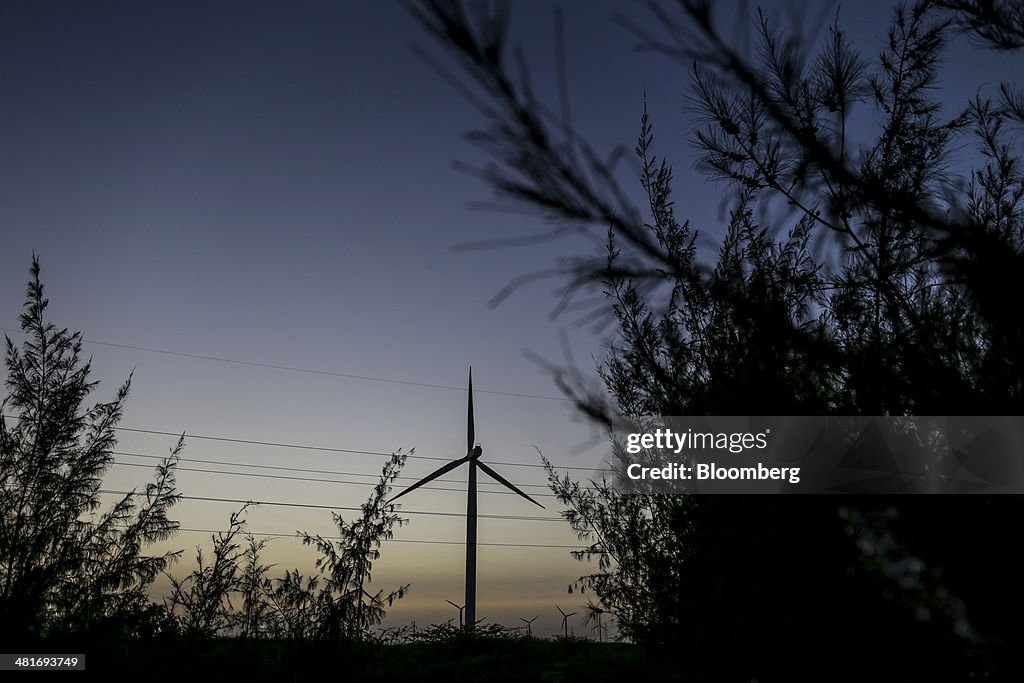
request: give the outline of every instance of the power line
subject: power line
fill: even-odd
[[[258,362],[153,348],[99,341],[83,338],[82,342],[88,344],[174,356],[249,366],[360,380],[456,391],[465,391],[464,387],[453,386],[363,375]],[[570,402],[569,398],[491,390],[476,389],[477,393],[543,400]],[[4,327],[0,329],[5,332],[20,333],[22,331]]]
[[[183,457],[179,457],[178,461],[263,469],[290,471],[306,473],[323,474],[342,476],[370,477],[375,478],[379,477],[379,473],[364,473],[281,466],[274,466],[249,463]],[[162,456],[116,451],[111,451],[112,455],[117,455],[160,460],[164,460],[168,456]],[[542,484],[535,484],[515,483],[520,488],[536,488],[549,489],[548,485]],[[395,476],[396,480],[418,481],[421,477]],[[450,483],[466,484],[468,480],[446,480]],[[498,485],[490,482],[479,482],[480,485]]]
[[[493,542],[478,542],[477,545],[497,547],[532,548],[563,549],[582,550],[581,546],[566,545]],[[454,545],[465,546],[464,541],[451,541],[420,539],[401,539],[393,538],[382,541],[386,543],[400,543],[442,545]],[[244,531],[243,534],[263,538],[297,538],[301,535],[297,533],[254,532]],[[214,534],[221,533],[225,530],[219,530],[184,528],[178,528],[176,532],[193,533],[209,533]],[[325,537],[330,534],[320,534]]]
[[[188,439],[194,439],[270,447],[285,448],[323,452],[365,455],[380,457],[391,457],[394,453],[309,445],[244,439],[229,437],[157,430],[125,427],[113,427],[118,431],[177,437],[184,436]],[[488,464],[512,467],[539,468],[544,469],[546,465],[534,463],[490,462]],[[580,467],[556,465],[554,469],[592,472],[609,471],[613,470],[594,467]],[[425,460],[450,462],[451,458],[435,456],[409,455],[410,460]],[[3,414],[3,418],[21,420],[19,416]]]
[[[329,447],[243,439],[219,436],[185,433],[185,438],[271,447],[338,453],[391,457],[393,453]],[[115,430],[166,436],[181,437],[182,433],[137,428],[115,427]],[[488,464],[513,467],[538,468],[545,468],[544,464],[530,463],[498,462],[490,462]],[[452,458],[433,456],[412,455],[408,457],[413,460],[428,460],[449,462]],[[556,469],[593,472],[598,471],[612,471],[607,469],[603,470],[596,468],[564,466],[556,466]]]
[[[245,505],[259,505],[317,509],[352,511],[362,512],[362,507],[297,503],[282,501],[263,501],[251,499],[236,499],[217,497],[208,497],[177,494],[178,499],[185,500],[231,503]],[[563,518],[533,516],[511,515],[477,514],[480,518],[523,521],[561,522]],[[449,517],[465,517],[465,513],[458,512],[408,510],[400,509],[395,512],[401,514]],[[139,496],[143,494],[136,490],[129,491],[106,489],[96,489],[97,494],[129,496]],[[400,508],[400,503],[395,506]]]
[[[361,482],[280,475],[194,468],[175,466],[176,471],[198,472],[259,478],[266,478],[278,480],[288,480],[363,486],[374,486],[376,482]],[[459,492],[464,492],[464,489],[424,486],[420,489],[427,490]],[[112,463],[119,466],[150,468],[147,464],[137,463],[117,462]],[[493,491],[481,490],[480,493],[508,495],[519,495],[511,491]],[[556,497],[554,494],[534,493],[535,496]]]
[[[180,499],[213,502],[291,507],[313,509],[340,510],[362,512],[362,508],[345,506],[296,503],[280,501],[267,501],[234,499],[215,497],[208,497],[180,495]],[[479,518],[525,521],[564,522],[563,518],[550,517],[508,515],[478,514]],[[413,510],[398,510],[400,514],[465,518],[465,513],[459,512],[425,511]],[[115,495],[141,495],[137,492],[123,491],[106,489],[98,489],[97,493]]]
[[[301,541],[307,536],[311,538],[332,541],[336,531],[316,533],[298,531],[292,532],[254,532],[244,528],[244,519],[236,530],[246,536],[269,538],[293,538]],[[578,550],[587,550],[584,546],[572,545],[527,543],[497,542],[481,542],[477,545],[500,547],[551,548]],[[384,538],[379,541],[385,543],[403,543],[465,546],[464,541],[457,541],[430,539],[410,539]],[[221,535],[229,533],[227,529],[202,529],[178,527],[172,532],[195,533],[207,533]],[[100,524],[95,521],[78,519],[78,521],[90,526],[96,527]],[[115,524],[114,528],[125,529],[132,525],[125,523]],[[111,491],[99,491],[103,493],[122,493]]]
[[[185,432],[173,432],[158,430],[123,427],[114,427],[115,430],[156,435],[173,436],[184,436],[189,439],[196,439],[264,446],[349,454],[366,455],[385,457],[391,457],[393,453],[377,451],[372,451],[300,444],[293,444],[208,435],[202,435]],[[449,459],[436,456],[411,456],[415,459],[445,461]]]

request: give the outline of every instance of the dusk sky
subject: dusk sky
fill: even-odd
[[[548,506],[543,512],[513,494],[480,495],[480,514],[506,517],[480,519],[480,544],[479,551],[478,616],[508,625],[539,614],[535,633],[554,634],[560,622],[553,604],[577,610],[584,601],[565,587],[588,568],[567,555],[578,543],[549,494],[536,450],[583,477],[608,455],[603,440],[580,453],[595,432],[574,414],[551,379],[524,351],[563,363],[563,333],[579,366],[591,375],[605,339],[567,316],[551,320],[556,279],[528,284],[495,308],[487,302],[515,277],[552,265],[556,257],[592,249],[583,241],[472,251],[452,249],[463,243],[542,231],[540,219],[470,208],[493,197],[480,180],[452,168],[452,161],[479,162],[482,156],[463,136],[483,123],[479,114],[409,47],[415,41],[444,62],[444,57],[398,2],[133,2],[45,3],[25,1],[0,6],[0,324],[15,342],[32,252],[40,256],[53,322],[84,333],[88,354],[101,384],[93,400],[108,400],[134,368],[123,428],[371,452],[416,449],[402,476],[420,477],[449,459],[464,455],[467,369],[474,366],[477,433],[486,461]],[[688,74],[662,57],[632,50],[636,40],[611,17],[618,10],[655,26],[634,2],[513,2],[511,35],[525,50],[540,97],[557,103],[555,7],[563,8],[572,121],[600,153],[635,142],[645,89],[660,154],[676,162],[678,211],[711,237],[718,234],[719,189],[697,173],[687,139],[694,123],[683,109]],[[227,442],[187,437],[177,484],[185,496],[351,507],[365,500],[383,457]],[[444,600],[462,601],[465,471],[458,470],[440,480],[402,500],[404,510],[454,513],[451,517],[410,514],[396,541],[385,545],[373,578],[383,589],[411,582],[413,591],[390,611],[386,625],[436,622],[457,616]],[[121,431],[117,458],[104,487],[119,491],[145,484],[155,459],[175,444],[174,436]],[[948,102],[964,103],[984,72],[994,92],[1006,63],[962,40],[953,46],[943,82]],[[258,534],[331,533],[329,510],[267,505],[249,513],[249,529]],[[851,2],[840,19],[867,56],[878,54],[892,2]],[[174,511],[184,530],[223,529],[235,504],[184,499]],[[268,546],[276,574],[293,565],[311,573],[314,553],[290,538],[278,538]],[[208,534],[185,530],[172,540],[187,555],[171,572],[184,576]],[[827,3],[790,4],[780,19],[799,17],[810,32]],[[116,345],[243,361],[253,365],[124,348]],[[732,22],[738,3],[715,3],[723,21]],[[243,476],[242,472],[364,484]],[[348,474],[251,468],[244,464]]]

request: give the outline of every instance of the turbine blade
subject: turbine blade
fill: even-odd
[[[468,431],[467,452],[472,451],[475,443],[474,407],[473,404],[472,379],[472,370],[470,366],[469,374],[468,397]]]
[[[388,502],[392,502],[412,491],[450,471],[469,460],[469,455],[449,463],[441,467],[412,485],[400,493],[391,498]]]
[[[519,489],[491,468],[477,459],[477,466],[494,479],[519,495],[543,509],[545,509],[543,505],[538,502]]]

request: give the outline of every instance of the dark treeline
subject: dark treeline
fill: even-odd
[[[640,127],[635,151],[643,207],[619,181],[625,166],[587,143],[566,119],[568,107],[546,104],[532,91],[523,55],[509,46],[507,5],[424,0],[411,9],[455,65],[454,75],[487,124],[469,136],[488,157],[475,172],[505,202],[534,211],[550,223],[552,240],[590,232],[607,244],[598,254],[563,260],[560,310],[579,312],[614,331],[598,370],[604,385],[592,389],[572,367],[548,366],[584,414],[609,427],[615,414],[638,420],[654,415],[1021,415],[1024,404],[1024,318],[1014,303],[1024,260],[1024,185],[1020,139],[1024,116],[1024,92],[982,74],[971,102],[942,102],[940,77],[949,42],[963,38],[1004,55],[1008,77],[1022,72],[1024,10],[1019,3],[928,0],[896,5],[878,27],[885,44],[877,55],[859,53],[843,29],[845,6],[811,38],[759,11],[736,18],[742,45],[722,34],[713,11],[721,5],[700,0],[630,6],[622,22],[644,48],[690,79],[686,105],[696,123],[692,140],[700,168],[721,187],[725,226],[700,226],[701,234],[722,235],[716,261],[706,262],[697,247],[698,231],[674,205],[672,165],[656,154],[654,113],[639,101]],[[693,680],[1020,680],[1023,594],[1014,563],[1024,512],[1021,496],[624,496],[603,482],[577,482],[552,474],[552,486],[568,509],[567,519],[590,548],[577,556],[594,564],[570,589],[583,591],[635,641],[676,656]],[[851,139],[853,116],[874,125],[871,139]],[[964,148],[974,152],[974,167],[958,161]]]
[[[409,590],[407,585],[390,592],[370,592],[372,565],[380,557],[380,546],[403,521],[386,497],[407,456],[398,452],[389,459],[361,512],[347,520],[334,513],[338,536],[329,538],[300,533],[304,544],[315,549],[317,573],[308,577],[293,569],[275,577],[261,558],[266,542],[245,533],[245,507],[230,516],[226,530],[214,536],[208,553],[197,547],[196,568],[179,578],[170,569],[183,550],[149,554],[154,543],[170,539],[180,526],[168,516],[180,497],[174,474],[184,436],[156,468],[152,481],[105,507],[101,499],[102,480],[113,461],[115,433],[131,384],[130,376],[110,402],[85,404],[98,383],[90,379],[90,363],[81,357],[81,333],[72,333],[49,322],[38,258],[33,260],[21,327],[28,339],[19,347],[6,337],[6,396],[0,407],[0,602],[0,636],[7,645],[45,640],[71,642],[144,637],[176,637],[192,640],[220,637],[357,641],[369,638],[389,607]],[[160,574],[169,575],[173,590],[163,602],[154,602],[150,591]]]

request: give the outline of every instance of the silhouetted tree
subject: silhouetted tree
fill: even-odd
[[[322,583],[315,593],[318,612],[319,637],[331,639],[362,639],[369,635],[371,627],[378,625],[385,615],[386,609],[409,591],[408,583],[388,592],[381,590],[370,593],[373,561],[379,560],[381,543],[394,537],[394,529],[405,523],[389,500],[389,492],[407,457],[404,453],[394,453],[383,468],[379,480],[369,498],[361,507],[361,514],[347,522],[340,514],[332,513],[339,532],[337,539],[302,534],[303,543],[314,547],[321,553],[315,564],[321,573]]]
[[[82,335],[57,328],[45,318],[48,301],[44,296],[38,258],[34,258],[20,327],[29,339],[19,348],[6,336],[7,395],[0,407],[0,557],[0,633],[9,638],[52,636],[61,633],[127,635],[146,631],[154,613],[147,593],[154,579],[178,556],[175,552],[147,555],[146,547],[173,534],[179,525],[166,516],[179,497],[175,487],[175,469],[182,440],[156,468],[155,479],[140,492],[131,492],[104,510],[101,501],[102,478],[114,459],[115,433],[130,386],[130,376],[111,401],[87,407],[83,404],[98,382],[89,380],[90,363],[81,358]]]
[[[320,638],[322,632],[319,605],[320,587],[319,576],[304,577],[298,569],[286,570],[283,577],[268,580],[264,585],[264,596],[269,609],[265,625],[261,630],[276,638],[305,639],[313,639]]]
[[[262,564],[264,550],[268,539],[257,539],[251,534],[247,536],[243,559],[242,575],[240,581],[241,605],[239,636],[243,638],[256,638],[265,635],[271,608],[266,598],[266,593],[269,583],[268,574],[273,565]]]
[[[230,515],[228,530],[212,535],[212,558],[205,561],[202,547],[197,547],[196,568],[181,580],[171,576],[172,591],[166,600],[167,608],[176,619],[181,633],[190,638],[209,638],[219,635],[233,635],[249,626],[249,618],[253,615],[237,611],[231,600],[251,586],[247,586],[243,570],[243,561],[253,561],[251,557],[243,559],[246,551],[242,550],[240,536],[244,535],[245,520],[243,516],[250,505],[246,505]]]
[[[1024,403],[1024,328],[1021,314],[1004,299],[1018,289],[1024,258],[1024,186],[1018,142],[1009,129],[1024,120],[1021,94],[1005,83],[994,99],[981,95],[946,119],[935,95],[943,50],[957,29],[1013,56],[1021,46],[1021,10],[1013,3],[931,1],[896,7],[881,54],[872,62],[853,50],[838,20],[815,55],[797,33],[780,31],[761,11],[754,16],[755,45],[733,45],[719,33],[707,1],[681,0],[672,8],[646,3],[660,30],[623,20],[647,48],[680,64],[691,76],[690,105],[700,118],[694,141],[703,171],[721,183],[729,216],[716,263],[699,259],[696,230],[675,214],[671,164],[656,157],[646,104],[636,151],[646,206],[641,211],[616,179],[617,167],[594,152],[570,126],[536,100],[519,53],[508,51],[506,6],[423,0],[411,10],[456,61],[490,126],[471,135],[492,160],[476,172],[504,199],[535,210],[554,225],[552,238],[600,228],[608,233],[605,253],[563,261],[567,309],[597,286],[604,296],[597,313],[611,316],[617,335],[599,369],[605,387],[593,392],[571,370],[551,369],[582,411],[609,425],[611,415],[790,415],[1019,414]],[[598,559],[597,569],[574,587],[595,592],[626,634],[645,642],[683,648],[690,662],[729,676],[799,675],[858,676],[889,657],[900,679],[971,670],[1013,676],[1008,645],[1021,634],[1011,613],[1022,602],[1002,525],[1022,518],[1019,498],[881,499],[625,496],[601,482],[584,485],[550,472],[553,489],[568,507],[567,519],[590,547],[577,556]],[[853,107],[871,109],[879,133],[866,144],[849,139]],[[975,143],[981,166],[963,173],[953,162],[953,144]]]
[[[267,542],[245,534],[247,505],[231,515],[227,530],[212,536],[212,556],[207,561],[201,547],[197,548],[197,567],[181,580],[171,576],[172,590],[165,603],[175,620],[178,632],[190,638],[230,637],[349,641],[372,638],[371,629],[382,621],[389,606],[409,592],[408,584],[391,591],[370,592],[372,563],[380,557],[381,543],[393,537],[393,529],[405,522],[388,502],[388,494],[407,457],[404,453],[394,453],[384,466],[377,484],[356,518],[348,522],[338,513],[332,513],[339,530],[338,539],[298,532],[303,543],[319,550],[316,576],[304,576],[298,569],[286,570],[282,577],[270,577],[272,566],[263,564],[261,557]]]

